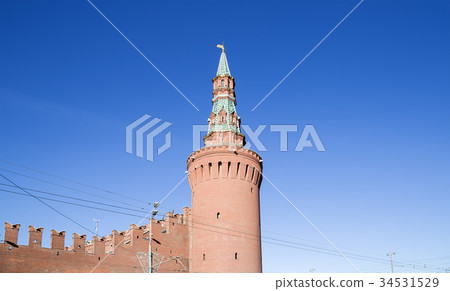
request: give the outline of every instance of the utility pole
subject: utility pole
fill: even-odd
[[[93,218],[95,219],[93,219],[96,224],[95,231],[95,236],[98,237],[98,222],[101,220],[97,219]]]
[[[159,212],[155,209],[159,206],[159,202],[156,202],[153,204],[154,208],[152,211],[152,215],[150,220],[149,231],[149,252],[148,256],[149,264],[149,273],[152,273],[153,271],[152,263],[153,259],[152,246],[152,224],[154,216]]]
[[[393,255],[397,254],[396,253],[391,251],[392,252],[390,252],[386,255],[390,257],[391,267],[391,272],[394,273],[393,257]]]

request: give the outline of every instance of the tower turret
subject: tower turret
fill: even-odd
[[[213,108],[208,121],[209,126],[208,133],[204,138],[205,146],[188,157],[187,164],[192,195],[192,214],[191,218],[192,234],[191,265],[189,269],[193,272],[262,272],[259,195],[259,191],[262,178],[262,159],[258,154],[244,147],[245,143],[245,138],[240,129],[240,119],[236,112],[235,80],[231,75],[223,46],[219,46],[222,50],[216,77],[212,78],[213,86]]]
[[[231,75],[223,45],[222,50],[216,77],[212,79],[213,85],[213,97],[212,101],[213,105],[212,111],[208,120],[208,133],[204,138],[205,146],[230,145],[245,146],[245,137],[240,130],[240,118],[236,112],[236,108],[235,83],[234,79]]]

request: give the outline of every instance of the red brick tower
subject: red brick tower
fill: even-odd
[[[192,194],[192,215],[191,272],[262,272],[260,221],[259,192],[262,179],[262,159],[258,154],[244,147],[245,143],[245,137],[240,130],[240,119],[236,114],[235,81],[231,76],[223,46],[222,51],[216,77],[212,79],[213,85],[213,110],[208,120],[209,128],[208,133],[204,138],[205,146],[190,155],[187,161],[187,166]]]

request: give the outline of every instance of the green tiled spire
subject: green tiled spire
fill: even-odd
[[[224,76],[226,75],[231,76],[230,71],[227,60],[226,55],[224,51],[224,49],[222,49],[222,53],[221,54],[218,68],[217,72],[217,76]]]
[[[213,100],[212,98],[213,108],[208,121],[208,134],[204,137],[205,147],[226,145],[242,147],[245,145],[245,136],[242,134],[240,129],[241,121],[236,111],[236,98],[234,89],[235,85],[234,79],[231,75],[223,45],[218,44],[217,47],[221,48],[222,51],[216,77],[212,78],[213,86]]]
[[[232,113],[236,112],[236,110],[234,102],[228,99],[218,99],[214,102],[212,112],[215,116],[213,125],[210,121],[212,120],[208,119],[209,127],[208,133],[215,132],[227,131],[231,131],[237,133],[241,133],[240,128],[239,119],[237,124],[232,124],[230,117]],[[226,113],[226,122],[220,125],[220,119],[219,112],[223,109]]]

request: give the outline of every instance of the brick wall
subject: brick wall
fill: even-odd
[[[86,235],[72,234],[72,245],[67,247],[64,246],[65,231],[51,230],[51,248],[45,248],[41,246],[44,229],[29,226],[29,245],[17,245],[17,238],[21,225],[5,222],[5,240],[0,245],[0,272],[89,272],[97,266],[94,272],[117,272],[136,273],[148,271],[149,224],[143,226],[131,225],[129,230],[121,232],[115,230],[107,237],[93,237],[91,241],[86,241]],[[187,217],[190,213],[190,209],[186,207],[182,214],[166,213],[166,220],[152,220],[152,227],[153,238],[152,242],[153,262],[154,270],[158,272],[189,272],[190,233],[188,229]]]

